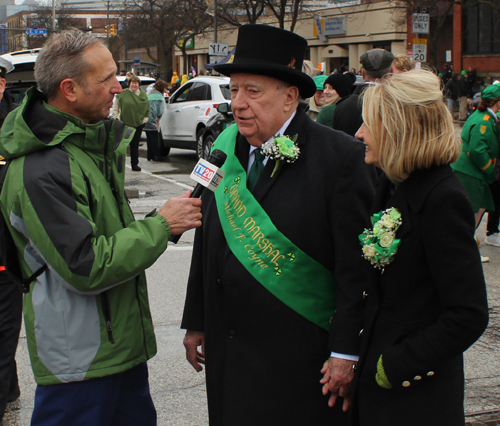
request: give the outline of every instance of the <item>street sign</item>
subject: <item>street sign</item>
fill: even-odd
[[[218,43],[209,43],[209,55],[222,56],[227,56],[228,52],[228,44]]]
[[[412,27],[413,25],[413,33],[420,34],[429,34],[429,29],[430,15],[425,13],[415,13],[411,16],[413,16]]]
[[[209,62],[210,64],[214,64],[220,62],[226,58],[226,56],[211,55],[210,57],[209,55]]]
[[[29,35],[46,35],[47,33],[47,32],[46,28],[29,28],[26,30],[26,34]]]
[[[413,61],[416,62],[427,62],[427,57],[426,59],[427,53],[427,44],[413,44]]]

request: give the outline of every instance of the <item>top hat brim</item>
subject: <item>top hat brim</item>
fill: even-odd
[[[228,64],[216,65],[212,68],[218,72],[227,76],[238,73],[245,73],[269,76],[285,82],[297,87],[299,89],[300,95],[304,98],[312,97],[316,92],[316,85],[311,77],[300,70],[291,67],[274,64],[263,63],[257,64],[253,63],[249,64],[233,63]]]

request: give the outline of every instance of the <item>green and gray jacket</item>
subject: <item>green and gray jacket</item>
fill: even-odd
[[[25,298],[24,309],[26,330],[31,361],[37,383],[44,385],[85,380],[122,372],[148,360],[156,354],[156,345],[149,305],[144,271],[164,252],[170,237],[170,229],[164,218],[159,215],[135,222],[124,193],[124,169],[126,148],[135,132],[117,120],[106,119],[93,124],[87,124],[46,104],[41,93],[31,88],[22,105],[8,116],[1,131],[0,152],[5,158],[12,160],[0,198],[0,205],[14,239],[24,275],[28,276],[46,263],[49,267],[36,281]]]
[[[461,136],[462,140],[462,153],[456,162],[450,166],[457,171],[484,181],[489,184],[493,183],[497,172],[496,165],[497,160],[500,154],[499,135],[499,130],[496,124],[496,119],[490,109],[483,112],[476,110],[468,119],[463,127]]]

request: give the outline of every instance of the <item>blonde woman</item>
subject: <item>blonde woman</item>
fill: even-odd
[[[384,79],[364,92],[363,105],[363,124],[355,136],[366,144],[365,162],[380,167],[383,171],[372,210],[373,220],[360,236],[360,253],[364,256],[368,279],[364,295],[367,306],[365,326],[362,336],[360,362],[357,368],[352,396],[353,426],[443,426],[464,425],[464,395],[463,352],[479,338],[486,327],[488,318],[485,284],[474,234],[475,226],[473,210],[465,190],[449,166],[460,155],[460,143],[455,136],[452,119],[443,102],[438,78],[428,71],[413,70]]]

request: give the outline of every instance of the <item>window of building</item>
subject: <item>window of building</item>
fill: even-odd
[[[490,4],[483,4],[479,3],[474,6],[464,8],[464,26],[465,30],[464,43],[464,53],[472,54],[477,53],[500,53],[500,15],[496,9],[499,6],[494,6]]]

